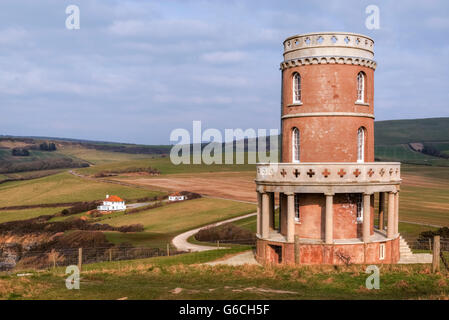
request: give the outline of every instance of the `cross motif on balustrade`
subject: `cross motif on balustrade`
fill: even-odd
[[[300,174],[300,171],[297,169],[295,169],[293,173],[294,174],[297,179]]]
[[[389,171],[390,177],[392,175],[393,171],[393,169],[391,167]]]
[[[307,171],[307,176],[308,174],[310,178],[314,177],[312,176],[316,174],[315,173],[312,169],[309,169],[308,173]]]
[[[287,173],[283,168],[280,173],[283,177],[284,179]]]
[[[322,173],[322,174],[326,179],[331,173],[331,171],[330,173],[326,167],[325,169]]]
[[[361,171],[357,168],[353,173],[355,176],[356,177],[358,177],[361,173]]]
[[[372,177],[374,174],[375,173],[371,167],[370,170],[368,172],[369,177]]]
[[[341,168],[337,174],[342,178],[346,175],[346,171],[342,168],[342,170]]]
[[[382,176],[386,173],[385,172],[384,168],[382,168],[379,173],[380,173],[381,177],[384,177]]]

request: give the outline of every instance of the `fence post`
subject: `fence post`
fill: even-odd
[[[81,248],[79,248],[78,251],[78,268],[80,272],[82,268],[82,253],[83,249]]]
[[[170,246],[168,242],[167,245],[167,256],[170,256]]]
[[[54,251],[52,255],[53,257],[53,267],[55,270],[56,266],[56,252]]]
[[[432,272],[434,273],[440,270],[440,236],[434,236],[433,241],[433,251],[432,268]]]
[[[220,248],[220,242],[221,241],[217,240],[217,248]]]
[[[112,248],[110,248],[109,251],[109,262],[113,261],[112,260]]]
[[[429,250],[432,250],[432,242],[431,244],[432,240],[430,238],[428,239],[429,245]]]

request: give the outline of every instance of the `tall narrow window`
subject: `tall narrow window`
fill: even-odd
[[[298,129],[299,128],[293,128],[292,133],[292,162],[297,163],[301,162],[300,161],[300,133]]]
[[[363,72],[359,72],[357,76],[357,102],[359,102],[364,103],[365,97],[364,98],[365,86],[365,75]]]
[[[356,198],[357,212],[357,216],[356,218],[358,223],[362,223],[363,221],[363,198],[362,194],[356,194]]]
[[[299,73],[294,73],[293,80],[293,103],[300,103],[301,101],[301,77]]]
[[[357,136],[357,162],[364,162],[365,144],[365,131],[363,127],[361,127],[358,129]]]
[[[295,221],[300,222],[300,210],[299,199],[299,195],[297,194],[294,195],[295,212]]]

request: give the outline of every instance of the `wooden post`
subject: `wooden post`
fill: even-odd
[[[111,263],[112,259],[112,248],[110,248],[109,251],[109,260]]]
[[[433,241],[433,253],[432,268],[432,272],[434,273],[440,270],[440,236],[434,236]]]
[[[78,268],[80,272],[82,268],[82,248],[79,248],[78,251]]]
[[[220,248],[220,242],[221,241],[217,240],[217,248]]]
[[[52,255],[53,257],[53,268],[56,268],[56,252],[54,251]]]
[[[429,250],[432,250],[432,243],[430,242],[432,242],[430,238],[428,239],[429,245]]]
[[[170,245],[171,244],[167,243],[167,256],[170,256]]]

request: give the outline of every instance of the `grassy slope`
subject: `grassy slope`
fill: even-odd
[[[81,276],[80,290],[66,290],[64,279],[67,277],[63,269],[34,274],[30,277],[0,276],[0,298],[7,299],[117,299],[125,297],[129,299],[197,299],[201,300],[214,299],[418,299],[428,299],[447,298],[449,293],[449,279],[447,273],[431,274],[429,265],[381,266],[381,281],[379,290],[369,290],[365,288],[366,275],[364,266],[338,267],[281,267],[277,268],[254,266],[209,266],[196,264],[216,259],[227,254],[239,252],[243,248],[233,248],[229,250],[221,250],[189,254],[180,256],[148,259],[128,262],[126,261],[86,265]]]
[[[150,167],[157,168],[163,174],[192,173],[225,171],[255,171],[255,164],[244,164],[226,165],[224,164],[220,165],[216,164],[212,165],[198,164],[183,165],[185,164],[176,165],[172,164],[169,157],[165,158],[157,158],[144,160],[140,160],[117,162],[97,165],[88,168],[76,169],[77,172],[84,174],[90,175],[105,171],[123,170],[129,168]]]
[[[145,154],[131,154],[115,152],[111,152],[92,149],[85,148],[77,146],[65,146],[58,151],[58,152],[67,156],[80,159],[85,160],[94,165],[108,163],[128,161],[134,160],[151,159],[156,156]]]
[[[126,225],[140,223],[144,225],[145,232],[139,233],[129,233],[125,234],[121,233],[111,232],[106,233],[108,240],[114,243],[127,242],[137,246],[145,246],[165,248],[165,245],[170,242],[173,237],[178,234],[188,230],[222,220],[242,215],[248,213],[255,212],[257,206],[250,204],[227,200],[204,198],[192,200],[166,205],[162,207],[129,215],[121,215],[111,219],[102,220],[101,222],[116,226]]]
[[[408,147],[407,143],[418,142],[431,142],[434,147],[443,153],[449,154],[449,118],[431,118],[429,119],[397,120],[387,121],[379,121],[375,122],[375,153],[377,158],[383,161],[387,161],[391,160],[419,164],[427,164],[437,166],[449,166],[449,160],[426,155],[412,150]]]
[[[0,223],[6,222],[10,221],[25,220],[37,217],[43,215],[51,215],[59,212],[67,207],[55,207],[51,208],[37,208],[20,210],[16,210],[0,211]]]
[[[117,185],[86,180],[76,177],[66,172],[38,179],[25,181],[11,182],[0,184],[0,207],[7,206],[36,204],[83,201],[88,201],[102,199],[107,194],[116,194],[126,199],[143,197],[158,194],[157,192]]]

